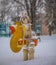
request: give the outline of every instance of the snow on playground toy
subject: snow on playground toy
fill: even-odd
[[[10,26],[11,34],[12,34],[12,36],[10,41],[10,47],[13,52],[17,53],[17,52],[21,51],[22,47],[25,45],[27,45],[29,40],[32,40],[35,43],[35,46],[37,46],[37,43],[38,43],[37,39],[32,39],[31,37],[32,37],[31,28],[30,27],[31,26],[31,23],[29,23],[29,21],[27,21],[27,19],[26,20],[23,20],[23,18],[20,19],[21,20],[21,22],[18,22],[18,21],[14,22],[14,25],[16,25],[16,28],[14,28],[13,26]],[[25,23],[24,21],[26,21]],[[30,28],[30,31],[29,31]],[[30,33],[31,33],[31,36]],[[28,24],[30,24],[28,25]],[[23,21],[23,22],[22,22]],[[30,26],[29,25],[30,25]],[[29,40],[28,39],[29,39]]]

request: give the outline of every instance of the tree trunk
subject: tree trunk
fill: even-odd
[[[32,25],[32,30],[35,30],[35,26],[36,18],[35,19],[36,15],[36,1],[38,0],[34,0],[30,1],[32,0],[29,1],[30,3],[30,8],[29,8],[28,0],[25,0],[26,7],[28,15],[30,18]]]

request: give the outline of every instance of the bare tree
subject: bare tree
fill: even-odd
[[[36,8],[37,0],[25,0],[26,9],[29,16],[31,20],[32,24],[32,29],[35,30],[35,26],[36,18]]]
[[[20,8],[23,8],[24,10],[27,11],[27,13],[31,21],[32,24],[32,29],[35,30],[35,24],[36,24],[36,17],[37,16],[36,13],[39,13],[40,16],[42,12],[41,8],[42,9],[42,5],[44,4],[42,2],[43,0],[12,0],[13,1],[11,5],[8,5],[11,2],[11,0],[9,0],[9,2],[8,2],[7,6],[5,7],[5,12],[6,12],[6,14],[9,14],[11,16],[13,15],[14,16],[14,13],[16,13],[17,12],[18,16],[20,11]],[[17,7],[12,11],[13,8],[12,5],[14,5],[13,3],[16,2],[16,6],[15,7]],[[17,8],[17,11],[15,11],[16,9]],[[21,10],[22,11],[22,9]],[[5,2],[6,3],[6,2]],[[15,12],[14,11],[15,11]],[[12,13],[11,13],[12,12]],[[13,13],[14,12],[14,13]]]
[[[39,3],[36,3],[40,0],[24,0],[25,7],[28,15],[30,18],[32,25],[32,29],[35,30],[35,26],[36,18],[36,12],[37,6],[35,6]],[[23,3],[18,0],[14,0],[17,2],[23,4]]]
[[[56,0],[45,0],[46,2],[46,18],[45,16],[46,20],[46,24],[48,25],[50,36],[52,34],[52,30],[53,32],[56,28]]]

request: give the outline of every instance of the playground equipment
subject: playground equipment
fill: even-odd
[[[10,36],[9,24],[5,22],[0,22],[0,36],[7,36],[5,37]]]
[[[32,36],[31,23],[29,22],[29,18],[27,18],[23,20],[23,19],[22,17],[18,23],[18,21],[14,22],[14,25],[16,25],[15,29],[13,26],[10,26],[12,36],[10,42],[10,47],[12,51],[16,53],[20,51],[21,51],[21,50],[24,45],[23,53],[24,51],[23,55],[24,53],[24,60],[28,60],[28,52],[30,57],[29,58],[29,59],[33,59],[34,57],[34,47],[37,46],[38,40],[34,38],[32,38]],[[35,44],[30,44],[32,42]],[[30,50],[29,51],[29,49],[30,49]]]
[[[10,42],[10,47],[12,51],[16,53],[17,52],[19,52],[22,48],[24,44],[24,39],[23,42],[21,45],[19,44],[18,43],[19,40],[24,38],[25,30],[25,28],[23,33],[23,30],[24,26],[22,26],[22,24],[18,22],[15,22],[14,25],[17,25],[16,29],[15,29],[12,27],[9,28],[13,31],[12,34],[13,34],[11,39]]]

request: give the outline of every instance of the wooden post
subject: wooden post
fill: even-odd
[[[34,44],[30,44],[28,52],[29,54],[28,58],[29,60],[34,59]]]
[[[25,44],[23,51],[23,57],[24,61],[28,60],[28,50]]]

